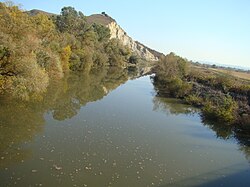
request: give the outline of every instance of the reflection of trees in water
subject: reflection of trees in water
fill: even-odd
[[[154,106],[153,110],[156,111],[161,111],[167,113],[168,115],[170,114],[174,115],[185,114],[193,114],[199,111],[199,110],[189,105],[183,104],[183,102],[182,101],[177,99],[169,98],[160,97],[156,96],[153,100]]]
[[[64,120],[68,118],[71,118],[77,114],[81,107],[85,105],[89,102],[97,101],[107,95],[109,91],[114,89],[123,83],[127,81],[127,73],[121,68],[107,68],[105,69],[97,69],[93,70],[89,73],[83,73],[80,75],[70,75],[62,81],[52,83],[49,87],[48,92],[45,97],[44,102],[49,105],[45,107],[52,111],[54,119],[60,120]]]
[[[247,160],[250,162],[250,139],[249,135],[238,129],[229,125],[218,123],[212,122],[214,121],[203,120],[202,122],[211,129],[215,132],[218,138],[221,138],[226,140],[230,138],[234,138],[237,142],[239,146],[239,150],[241,150],[244,154]]]
[[[213,130],[216,134],[217,138],[221,138],[227,140],[225,139],[229,139],[233,137],[233,133],[232,129],[233,130],[232,126],[223,124],[223,123],[211,121],[204,118],[202,118],[202,123],[206,126]]]
[[[250,161],[250,139],[249,135],[245,134],[244,133],[244,132],[232,127],[232,126],[217,122],[210,121],[202,118],[202,123],[206,126],[213,130],[216,134],[217,138],[221,138],[226,140],[232,138],[234,138],[237,142],[239,146],[239,150],[240,150],[245,154],[246,158]],[[153,110],[156,111],[161,111],[167,113],[167,115],[172,114],[172,115],[187,114],[193,114],[199,112],[199,109],[194,108],[188,105],[183,104],[181,100],[169,98],[159,97],[155,96],[153,100],[154,106]]]
[[[37,101],[33,101],[25,102],[12,100],[7,97],[0,98],[0,167],[5,167],[11,163],[20,162],[28,157],[32,153],[28,150],[20,147],[20,143],[25,143],[31,141],[35,135],[42,131],[45,122],[44,117],[44,113],[48,112],[52,112],[54,120],[63,120],[71,118],[77,114],[81,107],[85,105],[89,102],[93,102],[102,98],[109,93],[109,92],[127,81],[128,77],[127,73],[123,68],[113,68],[105,68],[93,70],[90,73],[82,72],[77,75],[70,74],[62,80],[53,82],[50,85],[46,94]]]
[[[44,124],[43,113],[27,103],[20,102],[7,100],[1,101],[0,110],[0,167],[5,167],[11,163],[20,162],[26,158],[31,154],[29,150],[23,149],[17,145],[21,142],[25,143],[31,141],[36,134],[42,131],[43,125]]]

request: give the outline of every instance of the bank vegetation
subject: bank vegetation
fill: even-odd
[[[4,3],[0,2],[0,94],[8,94],[14,97],[26,100],[32,97],[36,97],[47,90],[48,85],[51,80],[59,80],[66,74],[70,72],[80,72],[87,73],[93,69],[98,67],[109,66],[125,67],[132,55],[130,50],[115,39],[110,39],[110,30],[105,26],[94,23],[91,24],[87,23],[85,15],[81,12],[76,10],[72,7],[66,7],[62,8],[60,15],[47,14],[42,13],[31,15],[11,3]]]
[[[192,63],[185,59],[172,53],[170,53],[160,59],[159,63],[154,68],[155,75],[153,79],[154,83],[159,95],[170,97],[179,98],[187,103],[201,108],[201,114],[204,120],[211,120],[228,125],[233,125],[242,129],[246,129],[250,132],[250,82],[236,77],[230,74],[223,72],[216,72],[206,68],[201,68],[196,66]]]

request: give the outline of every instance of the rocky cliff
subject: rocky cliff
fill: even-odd
[[[98,23],[106,26],[110,29],[111,35],[111,39],[114,38],[116,38],[120,40],[123,44],[124,45],[128,46],[132,51],[133,52],[141,58],[141,59],[149,61],[157,61],[160,57],[163,54],[149,48],[142,44],[138,42],[133,40],[130,36],[128,36],[126,32],[118,25],[116,21],[107,15],[108,14],[102,13],[104,14],[95,14],[87,17],[87,21],[90,23]]]
[[[115,38],[119,39],[122,43],[124,45],[128,46],[132,51],[134,53],[140,58],[147,61],[157,61],[163,54],[148,47],[137,41],[135,41],[129,36],[127,34],[117,23],[115,20],[103,12],[102,14],[94,14],[86,17],[87,22],[91,24],[92,23],[96,23],[101,24],[109,28],[111,33],[111,37],[109,38]],[[25,12],[32,16],[36,15],[39,13],[45,14],[49,16],[51,16],[56,15],[51,13],[50,13],[35,9]]]
[[[111,35],[111,39],[114,38],[116,38],[120,40],[123,44],[124,45],[128,46],[131,50],[139,56],[139,57],[148,61],[157,61],[158,59],[158,57],[157,57],[150,52],[145,46],[140,44],[135,41],[130,37],[129,37],[123,29],[115,22],[112,22],[106,26],[110,29]]]

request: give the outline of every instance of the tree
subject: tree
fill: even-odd
[[[186,96],[190,91],[192,87],[185,79],[186,74],[187,76],[188,68],[188,61],[178,56],[173,53],[171,53],[161,58],[155,69],[156,75],[154,79],[156,84],[161,85],[158,87],[162,87],[159,89],[163,89],[165,90],[167,95],[174,97],[180,97],[182,98]]]
[[[47,40],[52,39],[52,38],[55,34],[55,26],[53,22],[47,15],[38,13],[40,14],[34,15],[36,16],[31,17],[31,21],[32,21],[35,27],[38,37],[44,39],[42,40],[47,39]]]
[[[99,42],[107,42],[110,38],[111,34],[110,36],[110,29],[102,25],[95,23],[91,26],[93,27],[95,32],[97,33],[97,37]]]
[[[86,23],[84,15],[81,11],[77,12],[74,8],[69,6],[70,7],[66,7],[62,8],[61,13],[60,15],[56,17],[56,22],[55,22],[57,27],[60,32],[67,32],[73,34],[81,34],[84,27]]]
[[[65,72],[69,70],[69,62],[71,54],[72,54],[71,48],[68,44],[68,46],[64,47],[61,52],[60,55],[61,62],[63,71]]]

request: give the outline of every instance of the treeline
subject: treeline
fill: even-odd
[[[5,93],[11,94],[12,96],[24,99],[28,99],[34,97],[43,92],[45,92],[50,80],[60,79],[66,74],[71,71],[78,71],[89,72],[91,69],[102,66],[114,66],[125,67],[131,55],[131,51],[122,45],[118,40],[114,39],[110,40],[110,30],[105,26],[97,24],[88,24],[83,13],[77,11],[72,7],[66,7],[62,8],[60,15],[53,15],[39,14],[31,16],[19,9],[19,7],[5,3],[0,3],[0,90],[0,94]]]
[[[250,83],[225,73],[215,73],[207,69],[203,69],[194,66],[187,60],[172,53],[170,53],[161,59],[154,69],[155,74],[154,79],[154,84],[159,94],[161,95],[183,99],[187,103],[201,108],[202,114],[204,120],[210,120],[225,124],[237,125],[250,130]]]

